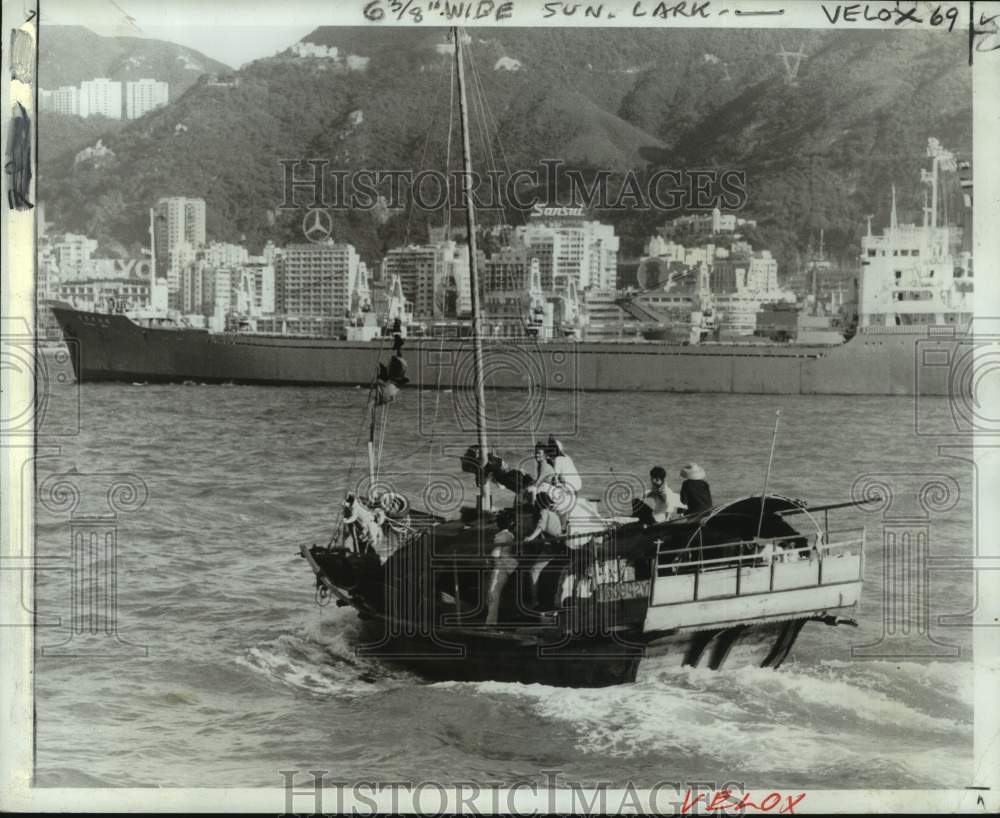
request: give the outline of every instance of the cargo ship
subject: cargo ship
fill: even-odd
[[[924,208],[922,224],[899,224],[894,195],[890,223],[880,235],[863,236],[857,295],[857,326],[846,343],[820,343],[795,335],[795,310],[771,309],[769,322],[788,314],[789,327],[769,336],[716,341],[696,333],[686,340],[647,332],[647,338],[579,340],[559,332],[549,337],[531,331],[530,315],[522,337],[485,337],[491,363],[486,375],[488,387],[503,389],[764,394],[953,395],[972,391],[965,374],[971,367],[970,326],[973,313],[973,270],[968,231],[960,244],[955,229],[937,224],[938,171],[955,167],[953,157],[933,140],[928,144],[934,170],[921,176],[931,186],[931,204]],[[190,327],[164,317],[144,317],[114,310],[88,311],[60,302],[48,302],[67,342],[77,381],[178,382],[278,385],[369,385],[388,349],[389,320],[407,318],[406,308],[389,304],[376,327],[369,311],[366,326],[349,326],[346,338],[249,332],[246,323],[232,322],[229,331],[219,332]],[[467,327],[455,325],[417,335],[411,328],[406,343],[410,382],[419,387],[460,389],[472,386],[472,344]]]
[[[969,354],[966,335],[959,327],[915,326],[861,328],[851,340],[839,346],[802,346],[772,343],[746,343],[686,345],[654,342],[486,341],[491,360],[499,362],[486,374],[491,388],[604,391],[692,392],[768,394],[951,395],[963,388],[961,364]],[[144,325],[125,315],[84,312],[56,302],[51,306],[66,338],[77,382],[218,383],[308,386],[369,384],[389,347],[385,342],[219,332],[165,325]],[[472,344],[465,338],[410,338],[407,343],[410,382],[419,387],[460,389],[471,385]]]

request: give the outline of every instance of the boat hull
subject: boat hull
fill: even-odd
[[[481,636],[441,632],[433,638],[386,633],[385,620],[368,620],[362,631],[364,641],[356,646],[359,655],[397,665],[434,681],[491,681],[571,687],[603,687],[634,682],[643,659],[655,657],[659,666],[674,667],[690,666],[717,670],[725,667],[778,667],[788,654],[807,619],[800,619],[701,631],[667,632],[652,634],[625,633],[595,638],[516,640],[484,632]]]
[[[489,341],[487,379],[493,388],[601,391],[772,394],[948,395],[963,387],[953,376],[967,349],[959,332],[945,334],[912,328],[886,328],[879,332],[864,332],[841,346],[799,346],[775,344],[708,344],[697,346],[651,342]],[[141,327],[122,315],[88,313],[65,307],[52,308],[67,341],[76,347],[73,362],[77,381],[182,382],[312,386],[370,384],[379,360],[389,356],[389,341],[355,342],[324,338],[213,333],[202,330]],[[472,342],[458,339],[408,339],[405,351],[413,386],[459,389],[473,386]]]

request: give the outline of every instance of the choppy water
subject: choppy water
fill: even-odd
[[[971,778],[972,680],[969,632],[937,625],[937,614],[967,612],[973,605],[970,576],[954,572],[931,575],[932,636],[961,649],[961,658],[853,659],[850,646],[875,643],[883,630],[879,516],[867,516],[869,553],[859,630],[809,625],[780,671],[735,668],[719,672],[669,668],[665,660],[645,661],[635,685],[589,691],[494,683],[429,683],[354,653],[358,622],[352,612],[314,605],[312,573],[297,555],[298,543],[324,541],[354,459],[364,394],[352,389],[89,385],[49,404],[46,424],[78,434],[53,437],[36,462],[39,482],[75,469],[81,497],[76,513],[109,511],[106,496],[115,474],[133,473],[149,488],[144,506],[118,514],[117,624],[122,640],[148,648],[148,657],[38,656],[36,678],[38,785],[280,786],[280,769],[324,769],[340,780],[544,780],[542,770],[559,769],[565,780],[645,784],[663,780],[735,781],[792,787],[957,787]],[[770,488],[817,502],[846,500],[857,477],[876,473],[919,474],[882,478],[902,494],[935,472],[954,477],[962,494],[953,508],[931,515],[931,553],[971,553],[971,474],[966,464],[937,456],[938,439],[915,436],[913,399],[596,394],[548,397],[538,433],[560,433],[595,497],[606,483],[661,462],[672,476],[690,459],[705,466],[717,500],[760,491],[776,407],[784,411]],[[428,470],[464,481],[455,456],[473,437],[457,428],[453,393],[418,396],[415,390],[392,407],[384,457],[416,504]],[[71,548],[68,509],[37,507],[37,553],[68,558]],[[43,572],[37,584],[40,623],[70,616],[69,573]],[[523,395],[494,395],[503,416],[516,419]],[[38,644],[50,647],[68,638],[65,627],[39,628]],[[943,400],[921,403],[923,414],[945,420],[949,405]],[[530,433],[504,451],[511,459],[529,452]],[[901,496],[891,513],[921,508]],[[438,502],[458,506],[461,498],[438,496]],[[351,478],[364,468],[361,449]]]

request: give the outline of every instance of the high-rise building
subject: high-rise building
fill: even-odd
[[[419,317],[436,318],[454,317],[471,313],[471,293],[469,287],[469,272],[467,248],[450,240],[427,245],[411,245],[395,248],[389,251],[383,261],[382,270],[383,280],[390,281],[394,275],[399,278],[403,293],[408,302],[414,305],[414,314]]]
[[[558,276],[568,276],[579,288],[594,287],[602,289],[613,288],[616,284],[619,241],[613,226],[579,217],[570,216],[536,219],[514,230],[514,240],[532,249],[539,259],[542,289],[549,290]]]
[[[168,101],[169,89],[168,83],[150,79],[141,79],[137,81],[130,81],[126,83],[126,118],[135,119],[154,109],[166,105]]]
[[[88,272],[88,266],[91,260],[92,254],[97,249],[97,241],[84,235],[66,233],[53,246],[53,252],[59,271],[60,279],[64,282],[81,277]]]
[[[275,270],[274,265],[270,263],[251,262],[245,266],[253,282],[254,310],[259,314],[273,314],[275,310]]]
[[[176,308],[186,315],[203,312],[204,299],[204,282],[207,265],[203,259],[197,259],[191,261],[183,266],[179,274],[179,291],[175,297]]]
[[[63,86],[53,90],[39,89],[40,101],[40,107],[42,111],[51,111],[63,114],[80,115],[80,89],[75,86]]]
[[[245,246],[240,245],[213,241],[204,249],[203,254],[205,260],[210,266],[239,265],[247,263],[249,259],[249,253]]]
[[[358,274],[359,258],[354,246],[328,241],[320,243],[296,244],[286,247],[275,265],[275,311],[284,315],[288,331],[293,334],[311,334],[337,336],[344,334],[347,315],[350,308],[350,289]]]
[[[402,291],[407,301],[414,305],[415,315],[423,317],[431,315],[430,304],[429,283],[433,281],[436,274],[437,260],[437,252],[434,245],[418,245],[414,244],[390,249],[382,261],[382,281],[391,281],[393,277],[398,277]]]
[[[96,115],[100,115],[110,119],[122,119],[122,83],[106,78],[97,78],[82,82],[80,87],[79,104],[79,116],[86,117]]]
[[[186,264],[194,261],[197,251],[205,245],[205,201],[199,198],[167,197],[158,201],[155,210],[155,249],[157,273],[166,277],[172,305],[180,309],[181,271]]]

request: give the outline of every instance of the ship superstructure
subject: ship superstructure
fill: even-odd
[[[973,310],[973,269],[971,252],[961,248],[961,231],[938,223],[939,172],[956,170],[955,157],[931,138],[927,151],[932,160],[932,170],[922,171],[921,178],[929,187],[929,201],[925,202],[921,225],[899,223],[894,188],[890,224],[881,235],[873,235],[870,228],[862,241],[862,251],[858,309],[859,325],[865,327],[944,325],[965,326],[971,321]]]

